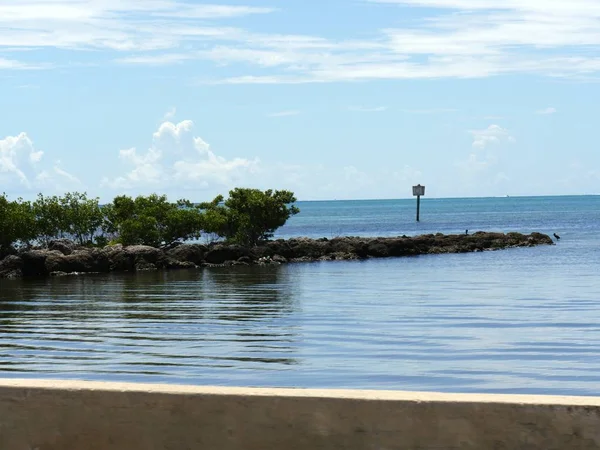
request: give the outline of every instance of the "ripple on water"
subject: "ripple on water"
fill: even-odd
[[[547,277],[547,267],[538,263],[548,250],[536,248],[494,253],[348,262],[302,264],[268,267],[252,267],[128,275],[55,278],[46,280],[0,281],[0,371],[7,376],[46,377],[232,385],[431,390],[438,391],[599,395],[600,377],[600,286],[595,280],[596,266],[585,260]]]

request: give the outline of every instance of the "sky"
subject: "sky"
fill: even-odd
[[[236,187],[291,189],[299,200],[409,198],[414,184],[425,184],[427,197],[459,197],[600,194],[600,156],[597,125],[600,111],[600,0],[234,0],[209,3],[186,0],[0,0],[0,189],[10,197],[34,198],[39,192],[49,196],[75,190],[107,201],[118,195],[164,194],[202,202]]]

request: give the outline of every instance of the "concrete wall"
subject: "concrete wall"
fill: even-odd
[[[318,449],[379,450],[447,450],[463,449],[484,450],[534,450],[600,449],[600,398],[471,395],[365,391],[254,389],[25,380],[0,380],[0,450],[163,450],[205,449],[210,450],[314,450]]]

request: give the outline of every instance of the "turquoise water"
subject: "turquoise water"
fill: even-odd
[[[280,236],[393,235],[486,230],[558,233],[563,238],[554,246],[457,255],[441,255],[353,262],[347,261],[128,275],[112,275],[17,281],[0,280],[0,376],[116,380],[196,384],[390,389],[457,392],[484,392],[600,395],[600,197],[523,198],[422,200],[422,222],[414,222],[415,200],[299,203],[302,212],[280,231]]]

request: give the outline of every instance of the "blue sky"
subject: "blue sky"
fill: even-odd
[[[79,190],[107,200],[120,193],[134,195],[155,192],[202,201],[236,186],[292,189],[299,199],[409,198],[412,184],[426,184],[428,197],[579,194],[600,194],[600,154],[596,140],[600,105],[600,0],[232,0],[225,3],[169,0],[3,0],[0,4],[0,182],[7,195],[31,198],[38,192],[50,194]]]

